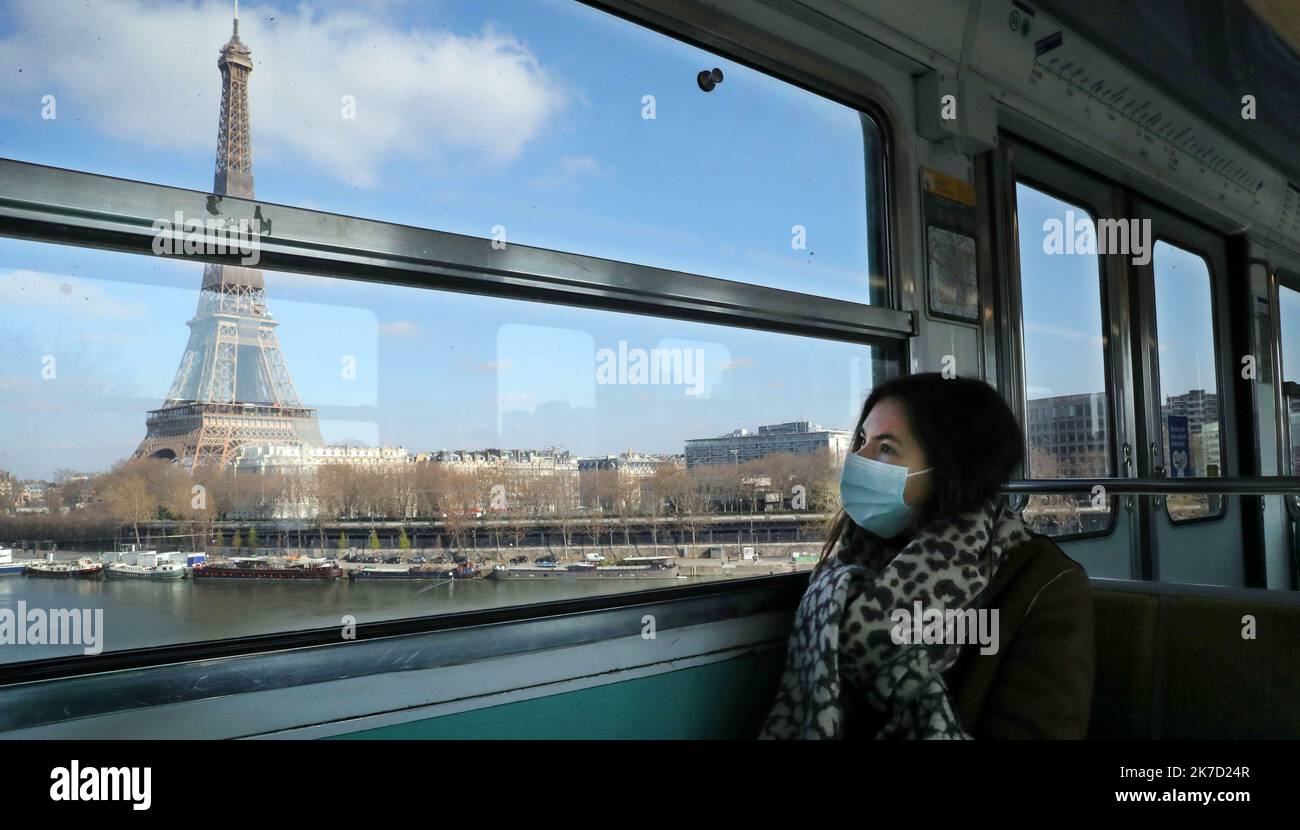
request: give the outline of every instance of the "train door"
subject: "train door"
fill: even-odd
[[[1005,343],[1013,356],[1002,385],[1022,417],[1026,438],[1026,479],[1097,479],[1224,476],[1236,474],[1231,379],[1234,368],[1226,326],[1227,258],[1225,239],[1153,204],[1136,199],[1122,187],[1011,139],[1005,143],[999,174],[1014,184],[1002,192],[1012,241],[1007,247]],[[1243,585],[1244,580],[1239,499],[1208,495],[1138,496],[1108,493],[1103,484],[1088,495],[1034,495],[1022,513],[1030,528],[1052,536],[1095,577]]]
[[[1271,281],[1272,306],[1277,310],[1274,335],[1279,394],[1275,428],[1279,437],[1279,469],[1283,475],[1300,476],[1300,270],[1274,269]],[[1280,579],[1270,582],[1271,588],[1286,585],[1293,590],[1300,586],[1300,551],[1297,538],[1297,525],[1300,521],[1300,497],[1289,495],[1282,498],[1284,524],[1283,528],[1286,568],[1285,583]]]
[[[1226,245],[1223,237],[1150,203],[1138,199],[1134,217],[1142,226],[1149,222],[1148,252],[1129,259],[1135,275],[1133,319],[1143,418],[1138,470],[1142,477],[1207,478],[1238,475],[1233,439],[1236,434],[1234,396],[1239,362],[1233,357],[1228,326],[1228,276]],[[1141,512],[1147,531],[1144,577],[1160,581],[1222,585],[1245,585],[1240,498],[1205,494],[1142,496]]]
[[[1080,229],[1120,210],[1117,191],[1102,181],[1026,147],[1008,144],[999,175],[1013,186],[1005,191],[1008,225],[1013,231],[1007,247],[1006,322],[1001,340],[1010,359],[1001,376],[1005,392],[1022,419],[1027,439],[1024,479],[1104,479],[1135,476],[1136,429],[1128,296],[1129,274],[1113,257],[1101,254],[1080,235]],[[1032,530],[1052,536],[1094,576],[1127,579],[1140,573],[1138,517],[1135,498],[1111,496],[1102,490],[1088,495],[1045,494],[1029,496],[1021,515]]]

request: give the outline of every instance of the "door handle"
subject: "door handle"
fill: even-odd
[[[1130,443],[1126,442],[1122,444],[1122,459],[1123,477],[1128,478],[1132,478],[1133,467],[1132,448]],[[1124,504],[1126,513],[1133,514],[1135,504],[1133,496],[1128,495],[1124,497]]]
[[[1161,461],[1159,454],[1157,443],[1153,442],[1150,445],[1150,458],[1152,466],[1153,477],[1165,477],[1166,471],[1162,463],[1157,463]]]
[[[1166,471],[1162,463],[1156,463],[1160,461],[1158,446],[1156,442],[1150,442],[1150,459],[1152,467],[1152,474],[1153,478],[1160,478],[1165,477]],[[1156,510],[1162,509],[1164,498],[1158,495],[1153,497],[1153,504]]]

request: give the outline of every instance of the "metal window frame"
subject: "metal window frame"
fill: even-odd
[[[1284,373],[1283,325],[1281,303],[1281,291],[1284,287],[1300,294],[1300,271],[1290,268],[1289,257],[1287,264],[1278,265],[1273,262],[1265,262],[1270,308],[1270,347],[1274,370],[1273,374],[1275,407],[1274,412],[1278,454],[1278,469],[1292,476],[1297,473],[1292,462],[1291,446],[1293,438],[1290,425],[1290,409]],[[1289,574],[1293,591],[1300,587],[1300,552],[1297,548],[1297,527],[1300,523],[1300,498],[1285,496],[1282,500],[1287,520],[1284,524],[1286,551],[1290,564]]]
[[[881,140],[876,153],[866,153],[872,275],[884,276],[884,290],[869,305],[669,270],[520,245],[494,250],[489,240],[275,204],[4,159],[0,159],[0,236],[153,255],[154,219],[170,219],[178,208],[187,217],[215,217],[269,223],[270,235],[261,239],[260,268],[623,312],[879,346],[896,354],[900,369],[909,364],[909,340],[918,333],[917,311],[898,309],[908,301],[900,286],[898,262],[910,262],[914,230],[893,220],[914,214],[912,136],[898,127],[909,122],[886,88],[865,72],[835,63],[774,33],[697,0],[670,0],[650,5],[631,0],[579,0],[588,5],[745,64],[785,82],[854,109],[871,121]],[[104,655],[119,668],[157,667],[203,655],[262,654],[335,635],[334,631],[294,632]],[[0,665],[0,686],[25,679],[76,676],[95,670],[84,658],[54,659],[24,666]],[[729,595],[745,589],[746,580],[658,589],[666,600],[717,594],[707,601],[725,619]],[[431,631],[480,623],[456,614],[372,624],[372,630]],[[525,620],[565,612],[551,603],[486,611],[498,621]],[[807,575],[757,577],[763,585],[782,592],[797,586],[785,603],[793,608]],[[586,608],[609,609],[650,600],[648,591],[594,598]],[[852,46],[856,36],[837,26],[823,33]],[[190,257],[186,260],[232,263],[235,257]],[[763,0],[767,13],[790,14]]]
[[[1152,238],[1150,263],[1137,267],[1143,304],[1150,312],[1144,323],[1148,328],[1150,341],[1147,358],[1152,366],[1151,387],[1156,408],[1162,406],[1165,392],[1161,387],[1159,345],[1159,320],[1155,284],[1155,247],[1161,242],[1200,258],[1205,263],[1209,284],[1211,326],[1209,334],[1214,358],[1214,378],[1217,385],[1216,395],[1220,401],[1218,423],[1220,435],[1237,435],[1239,427],[1235,418],[1236,390],[1229,386],[1229,374],[1220,358],[1224,350],[1220,345],[1229,338],[1228,322],[1220,316],[1230,313],[1225,296],[1229,280],[1226,237],[1158,204],[1139,198],[1134,215],[1177,223],[1173,229],[1166,228]],[[1186,519],[1173,519],[1167,498],[1155,506],[1175,528],[1225,520],[1229,514],[1228,500],[1221,500],[1217,512]],[[1224,241],[1225,269],[1221,274],[1213,251],[1188,240],[1190,232],[1200,230]],[[1153,407],[1148,413],[1152,422],[1150,435],[1158,443],[1160,464],[1168,474],[1171,463],[1164,450],[1166,424]],[[1238,460],[1221,439],[1219,462],[1220,470],[1226,474],[1238,467]],[[1225,398],[1232,406],[1224,405]]]
[[[787,84],[853,109],[871,121],[881,142],[876,153],[866,155],[868,213],[867,244],[871,246],[871,278],[883,277],[883,289],[866,304],[570,253],[513,244],[503,251],[494,251],[487,240],[286,206],[0,159],[0,182],[10,177],[9,164],[83,178],[80,187],[127,188],[123,196],[150,197],[128,191],[132,186],[202,197],[205,210],[213,204],[229,218],[252,218],[250,207],[272,208],[298,232],[282,249],[263,243],[266,268],[603,309],[866,344],[899,347],[899,366],[909,365],[908,340],[920,332],[916,310],[898,310],[907,304],[899,280],[900,264],[909,262],[915,230],[894,218],[913,216],[914,188],[905,187],[914,170],[911,135],[898,127],[909,122],[886,87],[862,69],[827,61],[827,56],[777,34],[776,23],[796,21],[811,26],[837,47],[861,48],[865,36],[811,13],[767,0],[742,8],[707,0],[575,0],[581,4],[750,67]],[[88,219],[105,220],[95,200],[58,207],[89,210],[90,216],[16,216],[0,191],[0,235],[140,252],[138,237],[130,249],[114,244],[110,228],[100,228]],[[329,247],[341,231],[353,234],[335,251]],[[375,234],[381,245],[365,244],[356,232]],[[37,193],[36,205],[44,205],[56,193]],[[218,258],[186,257],[190,260],[221,262]]]
[[[147,737],[172,737],[169,718],[209,737],[247,737],[261,732],[350,722],[437,706],[534,689],[502,665],[501,660],[599,646],[603,641],[631,639],[644,648],[605,649],[577,661],[586,675],[570,678],[575,660],[554,667],[536,685],[541,689],[577,680],[609,682],[600,676],[639,670],[670,671],[685,661],[716,660],[784,647],[789,617],[806,587],[807,572],[705,584],[449,614],[427,625],[427,618],[357,624],[354,640],[343,640],[339,627],[197,644],[199,648],[169,647],[0,666],[0,735],[81,737],[88,730],[101,737],[140,737],[140,724],[129,724],[136,713],[153,711]],[[290,711],[263,717],[260,700],[310,686],[332,689],[335,706],[327,716],[302,708],[300,698]],[[209,713],[224,706],[256,710],[260,724],[250,723],[251,718],[213,718]],[[440,672],[467,670],[479,676],[454,685],[436,682]],[[366,678],[391,678],[381,703]],[[645,616],[653,616],[657,637],[644,638]],[[728,632],[713,630],[712,623],[749,622]],[[349,684],[365,693],[341,695],[338,684]],[[678,648],[677,639],[693,629],[696,633]]]
[[[1300,295],[1300,274],[1287,268],[1269,265],[1268,270],[1270,308],[1274,309],[1271,328],[1271,357],[1274,362],[1274,389],[1277,406],[1275,412],[1275,425],[1279,439],[1279,451],[1278,458],[1279,468],[1294,476],[1297,472],[1293,467],[1290,450],[1292,439],[1283,362],[1285,357],[1282,342],[1283,324],[1280,300],[1282,287]],[[1294,522],[1300,522],[1300,509],[1292,499],[1284,499],[1289,518]]]
[[[491,240],[293,207],[10,160],[0,159],[0,235],[154,256],[155,223],[181,213],[185,219],[221,219],[247,222],[270,231],[260,237],[259,268],[595,308],[877,345],[906,339],[915,329],[913,313],[647,266],[515,244],[494,248]],[[181,260],[239,264],[239,255],[174,256]]]
[[[1095,218],[1113,207],[1118,192],[1114,185],[1016,135],[1004,132],[1000,147],[991,160],[990,173],[997,177],[997,202],[993,207],[1006,229],[997,251],[1005,265],[995,286],[1006,309],[995,334],[1004,351],[999,362],[999,374],[1004,396],[1025,427],[1025,462],[1018,473],[1024,475],[1029,459],[1029,432],[1024,345],[1021,270],[1019,251],[1020,228],[1016,188],[1021,183],[1070,205],[1080,206]],[[1129,352],[1129,311],[1121,296],[1128,290],[1127,277],[1112,257],[1098,257],[1098,275],[1103,331],[1103,371],[1107,399],[1108,463],[1115,476],[1127,476],[1121,447],[1132,442],[1135,426],[1126,390],[1132,390],[1131,368],[1125,357]],[[1113,536],[1118,525],[1120,508],[1133,514],[1135,504],[1128,498],[1123,504],[1113,501],[1107,526],[1100,530],[1051,537],[1058,543]],[[1137,551],[1136,538],[1131,535],[1130,548]],[[1031,491],[1016,491],[1017,497]]]
[[[916,321],[914,313],[515,244],[496,251],[489,240],[213,194],[15,161],[0,158],[0,236],[153,256],[155,219],[171,219],[177,209],[187,218],[210,217],[269,223],[271,233],[261,239],[259,268],[617,311],[858,343],[885,348],[902,360]],[[338,641],[336,629],[318,629],[124,651],[105,655],[45,659],[22,664],[0,664],[0,688],[17,683],[170,665],[200,659],[275,653]],[[600,596],[576,606],[564,602],[514,606],[468,614],[436,615],[358,626],[358,639],[437,631],[568,614],[574,609],[609,610],[649,601],[697,598],[726,620],[732,592],[744,592],[748,579]],[[773,589],[802,584],[806,574],[754,578]],[[239,262],[236,255],[184,256],[186,261]]]

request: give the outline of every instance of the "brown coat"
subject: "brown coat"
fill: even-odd
[[[1086,737],[1091,707],[1095,669],[1094,619],[1090,585],[1085,571],[1046,536],[1036,535],[1030,541],[1012,550],[983,594],[983,607],[999,609],[998,652],[986,655],[979,654],[979,644],[964,645],[958,661],[944,676],[962,724],[977,739],[1080,739]],[[877,712],[867,710],[846,723],[846,738],[871,738],[882,722]]]

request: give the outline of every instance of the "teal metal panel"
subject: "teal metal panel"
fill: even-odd
[[[785,656],[782,649],[622,682],[406,723],[364,730],[334,737],[348,739],[752,739],[757,733],[774,697]]]

